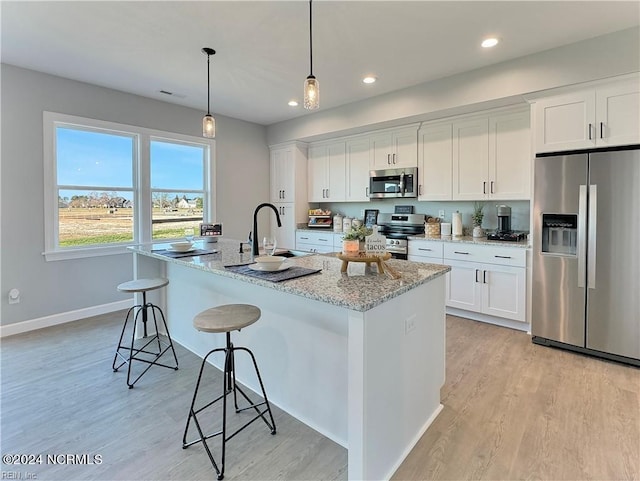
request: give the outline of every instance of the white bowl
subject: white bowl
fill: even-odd
[[[255,262],[259,265],[261,269],[269,271],[274,271],[279,269],[286,258],[281,256],[263,256],[255,258]]]
[[[189,242],[181,241],[183,242],[179,242],[171,243],[170,245],[173,250],[181,252],[185,252],[189,250],[193,247],[193,243]]]

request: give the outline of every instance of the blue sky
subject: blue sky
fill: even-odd
[[[57,161],[58,185],[91,186],[102,186],[115,188],[119,187],[130,188],[133,184],[133,165],[135,137],[126,135],[118,135],[57,127]],[[171,189],[177,192],[187,189],[192,190],[202,189],[203,167],[203,147],[182,145],[158,140],[151,142],[151,180],[152,188]]]

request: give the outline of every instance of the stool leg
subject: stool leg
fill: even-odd
[[[174,370],[178,370],[178,360],[170,334],[163,312],[158,306],[151,304],[154,311],[154,321],[155,319],[155,310],[159,311],[161,318],[167,337],[168,343],[173,355],[175,362],[175,366]],[[156,321],[156,333],[159,334],[157,323]]]
[[[276,434],[276,427],[268,399],[260,373],[258,367],[255,357],[251,351],[244,347],[237,347],[233,350],[240,350],[248,353],[251,358],[257,378],[259,382],[264,402],[256,404],[252,402],[244,392],[238,387],[236,388],[251,405],[237,412],[253,408],[259,415],[270,429],[272,434]],[[258,408],[262,404],[264,404],[266,408],[266,412],[268,412],[271,423],[270,424],[264,416],[265,412],[261,412]]]
[[[125,334],[126,327],[129,320],[131,314],[137,306],[132,306],[127,312],[123,326],[114,358],[112,366],[113,372],[117,372],[119,368],[123,366],[127,361],[126,359],[116,367],[116,363],[118,356],[125,357],[120,354],[120,349],[126,347],[122,345],[122,341]]]
[[[217,352],[225,352],[226,358],[226,349],[222,348],[218,348],[209,352],[203,359],[196,383],[187,421],[183,435],[182,448],[184,449],[196,443],[201,442],[218,476],[218,479],[222,479],[222,473],[215,460],[206,440],[212,437],[222,434],[222,431],[206,435],[204,433],[197,418],[197,414],[217,402],[222,398],[226,398],[226,394],[224,390],[222,395],[207,404],[196,410],[195,406],[197,399],[198,393],[204,370],[209,356]],[[187,437],[190,424],[192,417],[200,438],[187,443]],[[224,434],[222,439],[224,440]]]

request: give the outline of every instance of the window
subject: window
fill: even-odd
[[[47,261],[126,252],[125,247],[131,244],[182,238],[189,228],[196,231],[200,223],[214,218],[211,186],[212,157],[215,141],[60,114],[44,112],[45,205],[45,254]]]

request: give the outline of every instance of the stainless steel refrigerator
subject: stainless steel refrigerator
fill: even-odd
[[[533,279],[531,332],[535,343],[565,348],[640,366],[640,145],[631,149],[604,151],[539,157],[535,159],[532,275]]]

